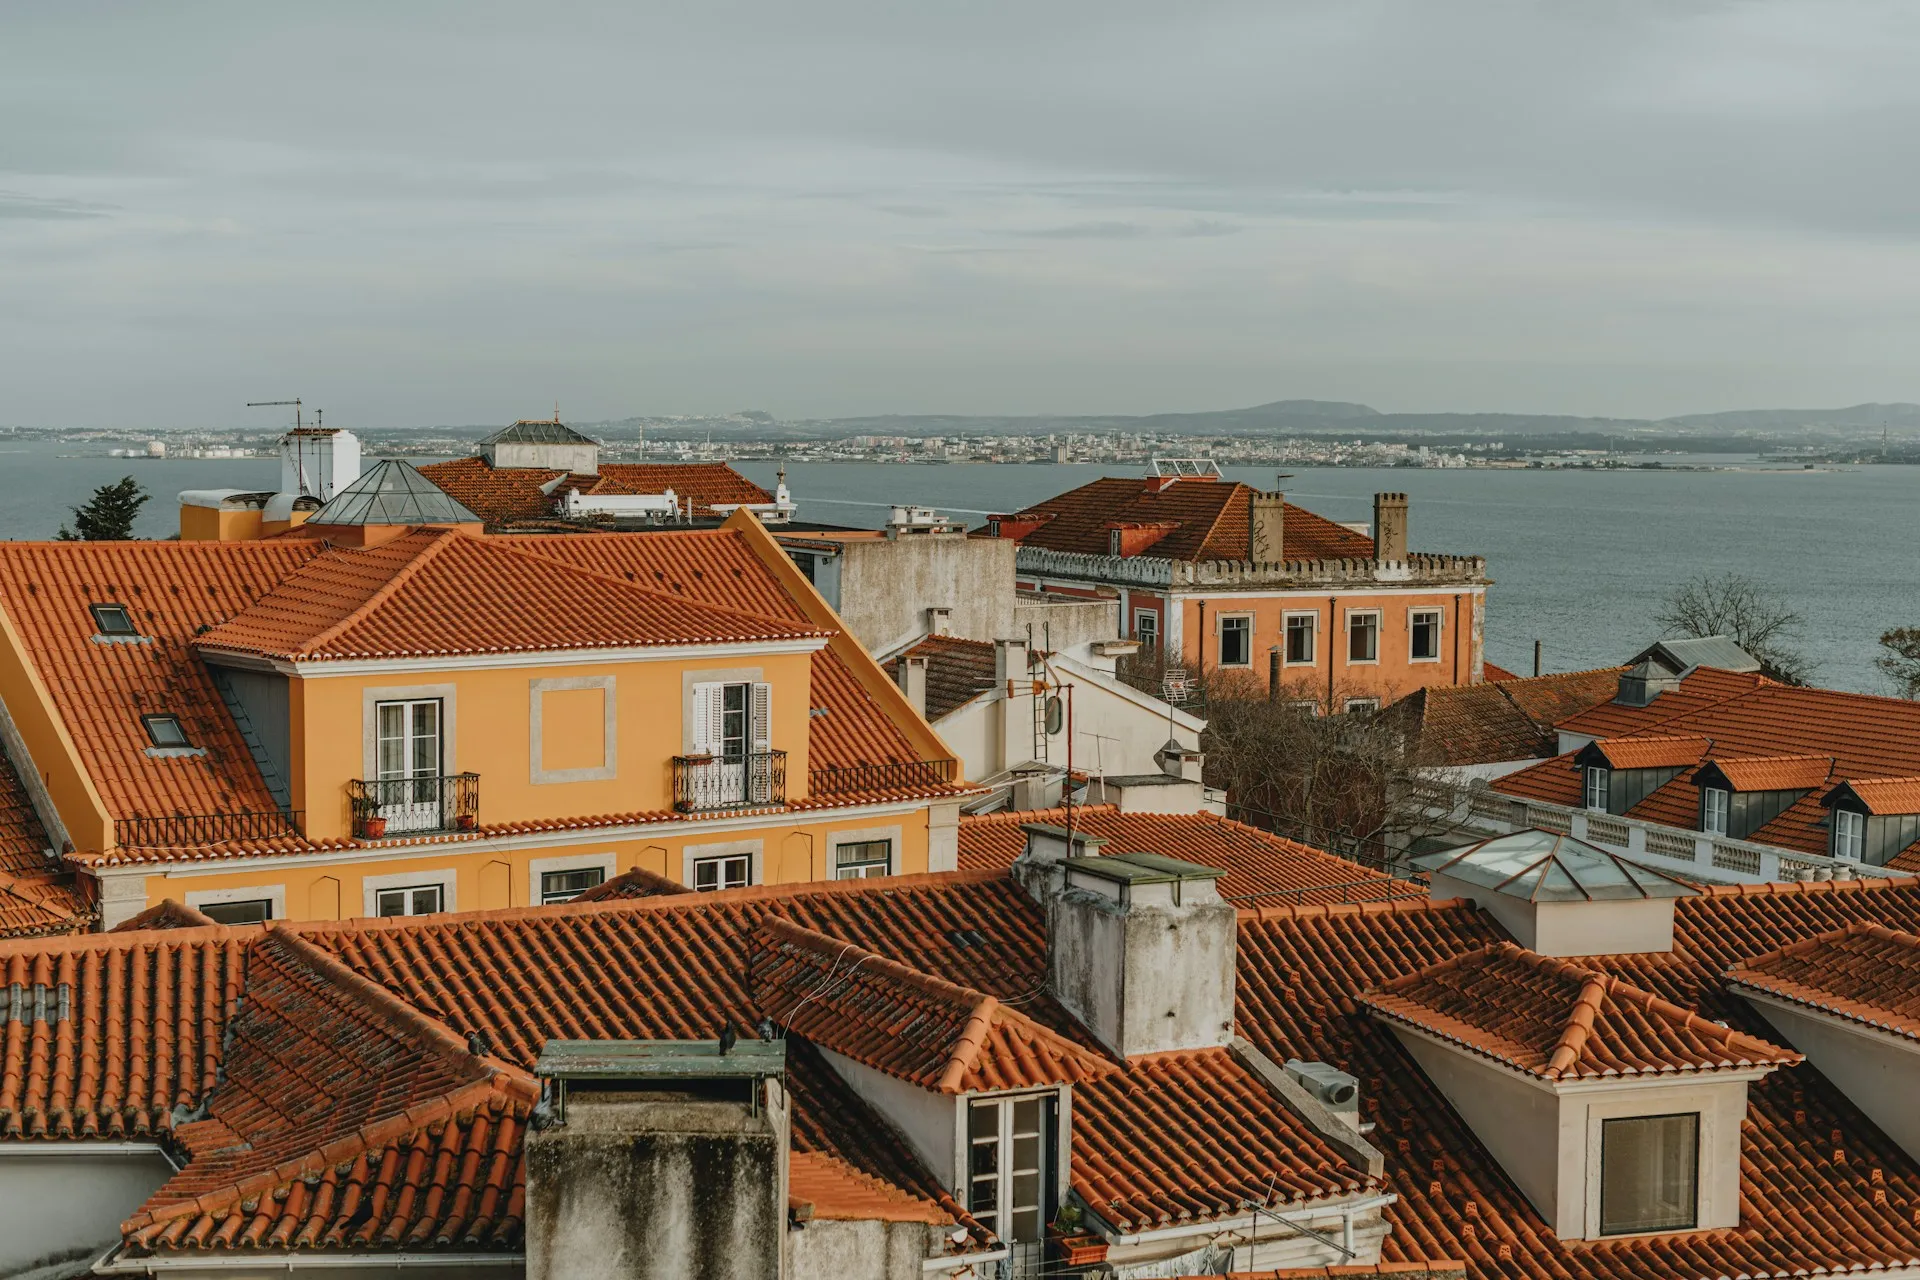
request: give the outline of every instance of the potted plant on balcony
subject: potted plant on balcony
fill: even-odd
[[[360,826],[360,833],[363,839],[377,840],[383,838],[386,832],[387,820],[384,816],[370,815],[361,819]]]
[[[1084,1266],[1104,1261],[1109,1247],[1105,1237],[1083,1231],[1083,1218],[1080,1206],[1071,1202],[1061,1205],[1048,1229],[1048,1235],[1060,1262],[1070,1266]]]
[[[465,832],[476,830],[477,825],[477,816],[472,813],[461,813],[456,816],[455,823],[457,830]]]

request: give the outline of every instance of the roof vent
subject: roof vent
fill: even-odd
[[[1349,1119],[1353,1127],[1358,1128],[1359,1096],[1357,1077],[1325,1062],[1290,1059],[1284,1064],[1287,1073],[1327,1108],[1339,1116]]]

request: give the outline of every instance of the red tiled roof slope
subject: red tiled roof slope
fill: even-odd
[[[97,917],[88,896],[72,871],[49,859],[50,841],[26,790],[4,749],[0,749],[0,937],[35,936],[82,931]]]
[[[217,922],[203,913],[169,897],[157,905],[140,912],[108,931],[114,933],[129,933],[153,930],[217,927]]]
[[[1073,829],[1107,840],[1106,852],[1153,852],[1225,870],[1218,887],[1224,897],[1252,903],[1376,901],[1399,897],[1426,897],[1426,890],[1413,882],[1395,879],[1314,847],[1208,813],[1184,814],[1122,813],[1113,805],[1073,807]],[[1065,826],[1067,810],[1059,808],[961,816],[958,863],[964,869],[1002,869],[1010,866],[1026,847],[1025,823]]]
[[[1846,787],[1876,815],[1892,814],[1897,815],[1920,813],[1920,777],[1849,779]]]
[[[1730,982],[1915,1040],[1920,1040],[1920,935],[1863,922],[1755,958],[1728,971]]]
[[[1832,757],[1817,755],[1716,759],[1712,765],[1737,791],[1806,790],[1823,785],[1831,775],[1834,763]]]
[[[724,463],[601,463],[598,475],[572,474],[548,468],[495,468],[485,458],[476,456],[420,466],[418,470],[442,490],[494,527],[553,518],[558,495],[570,490],[588,494],[662,494],[670,487],[682,502],[693,498],[696,516],[712,517],[714,504],[757,504],[772,502],[774,496]]]
[[[897,675],[900,665],[908,658],[926,659],[926,715],[929,720],[938,721],[981,694],[995,687],[995,646],[989,643],[948,636],[928,636],[885,663],[888,673]]]
[[[632,899],[689,893],[694,891],[678,882],[640,867],[636,867],[577,895],[572,901],[579,902]]]
[[[1567,961],[1536,955],[1509,942],[1454,958],[1384,985],[1361,1001],[1380,1014],[1546,1080],[1669,1074],[1796,1063],[1802,1055],[1717,1025],[1609,975]]]
[[[1690,767],[1700,761],[1713,745],[1708,738],[1695,736],[1649,736],[1641,737],[1603,739],[1593,744],[1613,768],[1624,770]]]
[[[1389,713],[1417,721],[1422,759],[1434,765],[1461,765],[1549,757],[1558,754],[1556,724],[1567,717],[1612,698],[1616,692],[1619,667],[1525,678],[1505,677],[1475,685],[1426,687],[1395,703]]]
[[[1105,477],[1023,509],[1018,517],[1047,516],[1046,522],[1019,540],[1024,546],[1104,556],[1110,552],[1109,526],[1116,523],[1151,525],[1171,522],[1177,526],[1142,553],[1157,558],[1191,561],[1246,560],[1249,554],[1248,513],[1253,488],[1239,482],[1186,478],[1167,481],[1151,478]],[[1373,540],[1290,503],[1284,513],[1284,558],[1290,561],[1373,558]]]

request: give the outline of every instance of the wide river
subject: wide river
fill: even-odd
[[[1484,555],[1497,585],[1490,592],[1487,650],[1491,660],[1523,674],[1531,667],[1533,641],[1543,641],[1547,671],[1618,663],[1659,634],[1652,617],[1671,588],[1697,574],[1738,571],[1775,587],[1804,618],[1799,643],[1814,659],[1820,684],[1879,693],[1886,686],[1873,665],[1879,634],[1896,625],[1920,625],[1920,469],[1887,465],[1830,471],[1772,470],[1586,472],[1331,468],[1301,469],[1278,485],[1297,503],[1335,520],[1366,521],[1375,490],[1403,490],[1411,496],[1412,546],[1419,551]],[[138,526],[141,536],[163,537],[177,530],[176,493],[194,487],[272,487],[278,468],[271,460],[134,460],[76,456],[89,446],[0,438],[0,539],[48,538],[93,487],[132,473],[156,495]],[[787,476],[804,519],[878,527],[895,501],[931,505],[975,525],[989,511],[1009,511],[1120,468],[1094,465],[927,465],[836,463],[791,465]],[[1275,488],[1272,469],[1227,468],[1228,477]],[[740,469],[770,485],[773,466],[750,463]],[[1744,457],[1689,460],[1744,464]]]

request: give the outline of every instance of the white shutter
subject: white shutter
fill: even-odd
[[[722,740],[723,685],[719,683],[695,683],[693,688],[692,725],[693,749],[695,754],[717,754]]]
[[[771,726],[770,685],[766,683],[753,683],[751,694],[751,722],[752,750],[757,753],[771,751]]]

